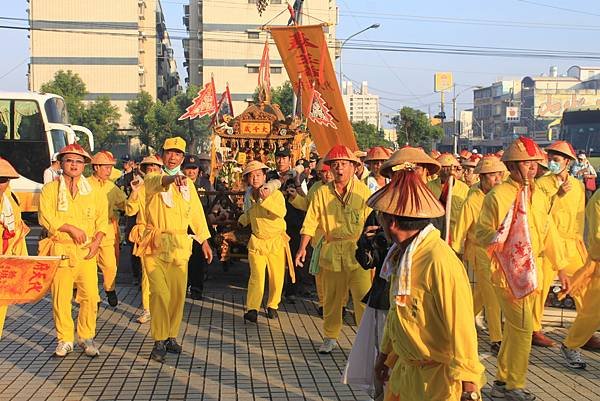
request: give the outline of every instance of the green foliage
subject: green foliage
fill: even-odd
[[[130,123],[133,128],[137,130],[140,141],[144,144],[148,145],[151,140],[151,133],[146,118],[150,110],[155,103],[150,94],[146,91],[142,91],[131,101],[127,102],[126,109],[130,116]]]
[[[87,93],[86,86],[78,74],[74,73],[70,70],[66,71],[60,70],[55,75],[53,80],[45,83],[41,86],[40,91],[47,93],[51,93],[59,95],[63,97],[65,101],[69,115],[71,124],[81,125],[85,126],[82,119],[83,118],[84,106],[83,101]]]
[[[398,143],[401,147],[407,144],[413,146],[421,146],[427,149],[431,148],[431,144],[439,140],[443,137],[443,129],[439,126],[432,126],[428,116],[424,112],[405,106],[400,111],[400,115],[392,118],[389,122],[395,126],[398,138]]]
[[[374,124],[369,123],[365,121],[359,121],[357,122],[353,122],[352,125],[354,133],[359,149],[365,150],[374,146],[378,146],[391,147],[391,142],[385,139],[384,134],[382,130],[378,130]]]
[[[286,81],[280,87],[271,88],[271,103],[276,104],[280,106],[281,111],[286,117],[292,115],[293,107],[293,99],[294,93],[290,81]],[[258,87],[253,94],[253,98],[254,102],[258,102]]]

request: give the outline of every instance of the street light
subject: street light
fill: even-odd
[[[453,153],[457,155],[458,149],[458,139],[459,135],[457,131],[456,116],[456,101],[459,95],[471,89],[480,89],[483,87],[478,85],[468,87],[456,94],[456,84],[453,87],[453,96],[452,100],[453,110]]]
[[[381,26],[379,23],[375,23],[351,35],[343,41],[340,47],[339,60],[340,65],[339,70],[339,78],[340,88],[342,88],[342,76],[343,78],[342,71],[342,50],[347,41],[356,36],[370,29],[376,29],[380,27]]]

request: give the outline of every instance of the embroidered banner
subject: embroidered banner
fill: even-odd
[[[49,290],[60,261],[62,257],[24,256],[0,256],[0,305],[4,305],[30,303],[35,303],[44,297]]]

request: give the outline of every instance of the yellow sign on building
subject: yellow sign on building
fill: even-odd
[[[439,72],[434,74],[434,92],[440,92],[445,91],[449,89],[453,86],[453,77],[452,72]]]

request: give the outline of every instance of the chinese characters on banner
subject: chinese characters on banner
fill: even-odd
[[[307,26],[270,27],[271,33],[294,88],[297,93],[300,88],[302,98],[312,100],[302,103],[303,114],[307,117],[310,134],[316,145],[319,153],[326,154],[335,144],[343,144],[354,150],[358,149],[351,125],[346,112],[329,53],[322,25],[305,25]]]
[[[49,290],[60,261],[62,257],[20,256],[0,256],[0,305],[4,305],[28,303],[35,303],[44,297]]]

